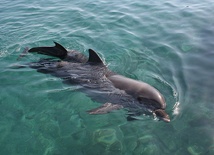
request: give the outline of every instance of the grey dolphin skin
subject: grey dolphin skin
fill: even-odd
[[[69,51],[67,50],[61,45],[55,42],[55,46],[51,47],[35,47],[30,49],[26,48],[19,58],[26,54],[27,52],[32,53],[37,53],[52,56],[56,58],[41,59],[37,62],[28,63],[29,67],[36,69],[39,72],[53,75],[62,79],[66,83],[80,86],[80,91],[84,92],[93,100],[98,102],[103,103],[100,107],[87,111],[90,114],[104,114],[116,110],[124,108],[128,111],[127,115],[127,120],[135,120],[138,116],[143,114],[152,115],[166,122],[170,122],[169,115],[165,111],[166,105],[165,100],[163,96],[157,89],[146,83],[125,77],[109,70],[97,53],[91,49],[89,49],[89,57],[87,57],[81,53],[73,50]]]

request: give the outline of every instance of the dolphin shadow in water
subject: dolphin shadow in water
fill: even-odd
[[[36,69],[39,72],[52,75],[63,79],[65,83],[76,84],[81,86],[81,91],[85,93],[94,100],[101,103],[105,103],[103,105],[97,108],[87,111],[90,114],[104,114],[110,112],[114,110],[125,108],[129,111],[128,115],[127,120],[134,120],[134,117],[143,114],[153,115],[166,122],[170,122],[169,115],[165,111],[166,105],[165,100],[162,94],[156,89],[150,85],[141,81],[134,80],[115,73],[109,70],[103,62],[97,53],[91,49],[89,49],[89,58],[79,52],[75,51],[68,51],[61,45],[55,42],[55,47],[35,47],[30,49],[26,48],[22,54],[20,55],[18,59],[22,57],[28,52],[33,53],[37,53],[51,56],[59,58],[59,60],[53,59],[42,59],[37,62],[28,63],[29,67]]]

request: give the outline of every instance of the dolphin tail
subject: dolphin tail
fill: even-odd
[[[89,114],[105,114],[110,112],[114,110],[117,110],[123,108],[123,106],[121,105],[109,103],[106,103],[101,106],[97,108],[87,111]]]
[[[55,45],[54,47],[35,47],[28,50],[28,52],[35,52],[41,54],[52,56],[60,58],[60,59],[64,59],[66,57],[68,52],[67,51],[63,46],[56,42],[55,43],[54,41]]]

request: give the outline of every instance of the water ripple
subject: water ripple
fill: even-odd
[[[127,0],[120,1],[110,0],[79,1],[59,0],[34,1],[19,0],[13,1],[1,0],[0,5],[0,84],[1,88],[0,93],[1,117],[0,154],[54,154],[83,154],[87,152],[87,154],[124,154],[128,152],[135,154],[153,154],[157,153],[168,154],[213,154],[213,125],[212,121],[214,117],[212,112],[213,106],[213,54],[214,38],[213,23],[214,3],[209,0],[200,1],[196,2],[192,0],[182,1],[178,0],[170,1],[143,1],[137,0],[133,1]],[[166,109],[173,121],[167,125],[143,116],[140,121],[126,122],[124,110],[100,116],[89,116],[85,111],[101,105],[77,91],[79,87],[73,87],[62,84],[60,80],[46,75],[40,74],[29,68],[13,69],[12,65],[21,65],[25,63],[38,60],[42,55],[29,55],[21,61],[15,61],[19,54],[26,46],[53,46],[53,41],[57,41],[67,48],[77,50],[87,55],[87,49],[92,48],[104,58],[110,69],[128,77],[144,81],[152,85],[162,92],[167,102]],[[74,147],[71,151],[70,146]]]

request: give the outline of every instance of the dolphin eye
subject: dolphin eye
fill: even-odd
[[[143,98],[141,97],[137,97],[137,99],[141,105],[143,103],[140,101],[143,101]]]

